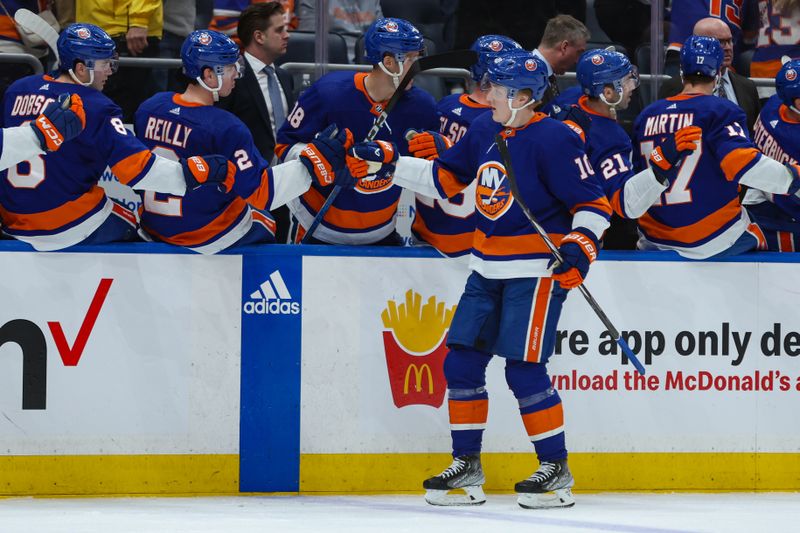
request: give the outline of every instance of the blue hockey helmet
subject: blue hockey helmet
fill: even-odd
[[[57,47],[60,60],[59,71],[67,72],[74,68],[76,62],[83,62],[89,69],[93,69],[95,60],[112,60],[111,65],[112,71],[116,71],[116,50],[115,43],[104,30],[95,25],[87,23],[75,23],[70,25],[61,32],[57,41]]]
[[[579,60],[576,68],[577,78],[582,88],[584,94],[595,98],[601,96],[605,86],[611,85],[618,94],[623,93],[623,80],[632,72],[634,80],[638,80],[638,71],[624,54],[609,49],[597,49],[585,52]]]
[[[238,45],[228,36],[218,31],[205,29],[192,32],[185,40],[181,49],[181,56],[184,74],[192,79],[202,78],[203,69],[209,67],[219,76],[223,73],[223,68],[227,65],[238,64],[240,54]]]
[[[712,37],[691,35],[685,42],[680,54],[680,64],[682,75],[698,74],[710,77],[716,77],[719,73],[722,67],[724,58],[724,53],[718,40]]]
[[[424,52],[424,42],[423,37],[419,30],[408,21],[397,18],[382,18],[376,20],[366,31],[364,35],[365,59],[372,64],[380,64],[387,53],[393,55],[399,62],[403,62],[406,52]]]
[[[478,38],[472,45],[470,49],[478,53],[478,60],[470,69],[474,81],[480,82],[486,73],[489,63],[500,54],[513,50],[523,50],[522,46],[511,38],[501,35],[485,35]]]
[[[800,97],[800,59],[792,59],[785,62],[777,74],[775,80],[776,90],[779,97],[784,104],[795,109],[794,100]]]
[[[548,80],[547,67],[542,60],[530,52],[524,50],[520,51],[513,51],[498,55],[488,66],[487,73],[487,78],[491,83],[503,86],[509,89],[508,97],[513,98],[518,90],[529,89],[532,93],[532,101],[541,101],[542,97],[548,86]]]

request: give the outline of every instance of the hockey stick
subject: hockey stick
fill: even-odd
[[[519,190],[506,140],[499,134],[494,138],[505,167],[512,195],[536,231],[543,240],[550,251],[557,261],[564,262],[561,254],[544,229],[533,215],[523,200]],[[641,375],[645,375],[645,368],[632,351],[596,301],[583,283],[577,287],[587,302],[597,315],[609,333],[621,348],[623,352]]]
[[[470,50],[457,50],[429,56],[422,56],[410,66],[384,108],[376,119],[363,142],[370,142],[374,140],[377,134],[386,122],[388,115],[402,96],[413,78],[418,73],[436,68],[448,67],[453,68],[468,68],[477,62],[478,57],[477,52]],[[336,185],[318,212],[300,243],[307,244],[342,189],[341,185]]]
[[[45,20],[38,15],[27,9],[22,8],[17,10],[14,16],[15,22],[26,30],[39,36],[48,46],[52,51],[56,59],[56,65],[60,64],[60,60],[57,47],[57,43],[59,35]]]

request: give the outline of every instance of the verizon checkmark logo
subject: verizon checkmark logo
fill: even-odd
[[[65,366],[77,366],[85,348],[100,313],[114,279],[103,278],[95,292],[94,296],[86,313],[76,337],[74,343],[70,346],[62,327],[61,323],[56,321],[48,321],[47,323],[62,361]]]

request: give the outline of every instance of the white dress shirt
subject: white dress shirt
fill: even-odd
[[[726,94],[726,98],[732,102],[738,105],[738,101],[736,97],[730,77],[730,73],[728,69],[726,69],[724,74],[720,77],[720,84],[724,87]]]

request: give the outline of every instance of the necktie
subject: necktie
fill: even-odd
[[[272,108],[272,112],[276,131],[279,129],[285,120],[285,112],[283,106],[280,87],[274,67],[275,66],[269,65],[264,68],[268,81],[268,94]]]
[[[716,95],[721,98],[726,99],[728,99],[727,92],[725,88],[724,80],[720,77],[720,81],[717,87]]]
[[[552,94],[552,96],[558,96],[560,93],[557,83],[556,77],[555,74],[551,74],[548,79],[549,81],[549,87]]]

